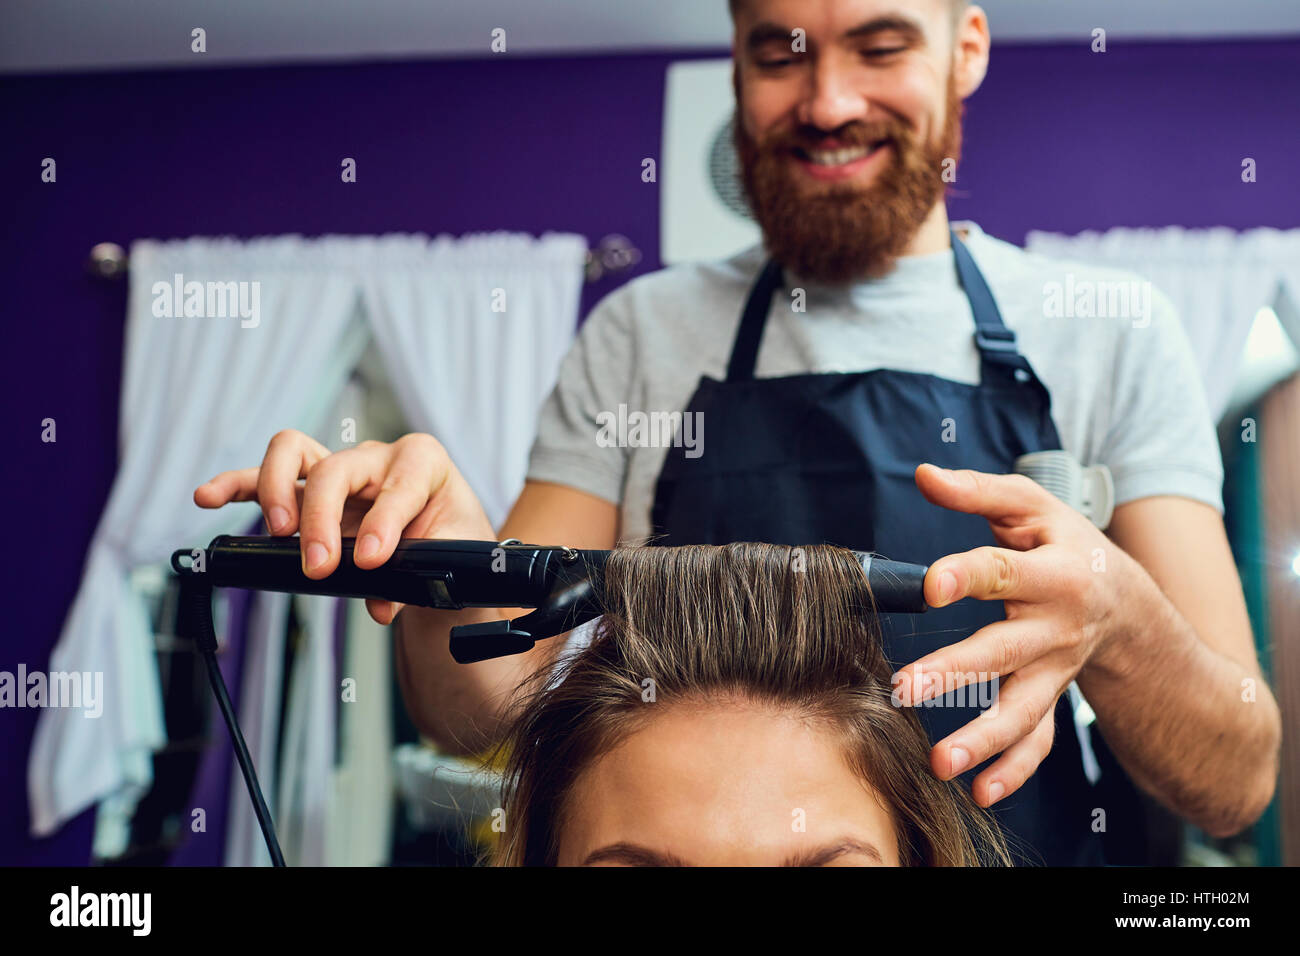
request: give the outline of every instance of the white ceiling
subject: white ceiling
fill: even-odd
[[[505,27],[509,54],[542,55],[647,50],[717,50],[729,45],[730,27],[725,0],[0,0],[0,73],[443,57],[488,56],[491,29]],[[991,0],[985,0],[995,41],[1040,42],[1086,39],[1095,27],[1105,27],[1110,40],[1300,36],[1299,0]],[[198,25],[207,31],[207,54],[190,53],[190,30]]]

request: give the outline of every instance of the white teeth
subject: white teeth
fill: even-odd
[[[807,150],[806,154],[810,161],[818,165],[829,166],[843,165],[865,157],[875,151],[875,147],[860,146],[833,150]]]

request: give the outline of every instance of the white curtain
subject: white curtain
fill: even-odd
[[[356,322],[356,281],[326,270],[285,269],[300,241],[291,237],[242,243],[227,239],[133,243],[120,413],[118,470],[85,562],[82,582],[51,658],[50,670],[103,672],[105,704],[101,718],[89,720],[73,709],[47,708],[40,715],[29,760],[28,781],[33,834],[46,835],[105,796],[131,801],[152,782],[151,754],[165,739],[153,635],[144,601],[127,580],[134,568],[165,561],[174,549],[204,544],[213,536],[246,528],[257,516],[254,504],[210,513],[192,505],[192,490],[220,471],[257,463],[276,428],[317,429],[325,395],[338,390],[365,341],[365,329]],[[179,275],[182,283],[246,283],[246,302],[260,306],[252,317],[171,317],[156,315],[174,302],[171,288]],[[191,303],[208,312],[206,294]]]
[[[286,863],[297,866],[324,866],[334,752],[338,694],[335,689],[334,633],[338,598],[297,594],[294,599],[302,632],[291,675],[278,787],[278,804],[273,813]],[[241,799],[235,804],[242,809],[248,801]]]
[[[388,630],[370,618],[362,601],[348,601],[347,638],[342,673],[354,682],[355,696],[341,710],[338,721],[340,758],[333,775],[325,856],[325,866],[377,866],[389,863],[395,803],[395,776],[393,751],[390,640]]]
[[[378,248],[389,268],[364,277],[365,309],[400,405],[413,430],[437,435],[480,498],[494,527],[499,527],[521,487],[541,404],[553,384],[576,322],[586,244],[579,236],[554,236],[541,246],[524,236],[497,233],[454,242],[443,238],[429,245],[402,237],[378,239]]]
[[[1075,237],[1036,231],[1027,234],[1026,249],[1052,257],[1127,269],[1147,279],[1170,298],[1177,309],[1198,360],[1211,413],[1217,421],[1229,403],[1246,339],[1258,310],[1273,305],[1285,322],[1291,321],[1290,336],[1300,345],[1300,324],[1288,318],[1300,310],[1300,229],[1286,231],[1264,228],[1239,233],[1228,228],[1194,229],[1170,227],[1157,229],[1116,228],[1103,233],[1087,231]]]
[[[120,426],[119,470],[87,556],[82,583],[51,659],[50,670],[104,672],[104,716],[92,720],[71,709],[43,710],[28,763],[28,785],[34,835],[46,835],[86,808],[106,798],[129,803],[152,783],[151,753],[165,741],[157,666],[145,601],[128,583],[132,569],[165,561],[173,550],[248,528],[259,515],[253,504],[207,512],[191,504],[192,489],[219,471],[258,463],[275,431],[297,427],[338,448],[339,425],[325,419],[374,330],[411,424],[444,440],[497,523],[522,483],[535,417],[575,328],[586,244],[580,236],[553,234],[538,238],[496,234],[455,239],[417,236],[176,240],[133,243]],[[257,317],[166,317],[157,314],[176,283],[248,283],[245,301],[261,304]],[[253,620],[241,711],[257,693],[263,714],[276,713],[275,654],[252,653],[284,621],[282,606]],[[338,702],[332,672],[310,653],[310,692],[301,696],[308,713]],[[321,745],[296,741],[305,767],[316,767]],[[303,841],[325,840],[323,816],[307,806],[317,834]],[[307,721],[307,734],[324,732]]]

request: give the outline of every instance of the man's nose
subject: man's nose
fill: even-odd
[[[811,74],[808,88],[799,106],[799,123],[829,132],[836,130],[850,122],[865,122],[870,119],[871,107],[867,97],[851,83],[850,78],[832,64],[819,65]]]

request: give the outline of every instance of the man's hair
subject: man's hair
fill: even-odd
[[[951,10],[953,22],[956,23],[961,14],[970,4],[971,0],[947,0],[949,6]],[[739,7],[745,0],[728,0],[729,11],[732,18],[734,20]]]
[[[721,546],[647,547],[614,550],[607,561],[602,588],[605,613],[588,648],[534,675],[535,692],[522,698],[504,741],[506,830],[495,861],[502,865],[555,865],[572,787],[591,764],[675,702],[727,704],[739,700],[750,701],[813,721],[835,735],[852,770],[878,793],[894,819],[902,865],[1002,865],[1010,862],[1001,832],[958,782],[940,782],[930,771],[928,739],[914,710],[897,706],[892,697],[892,669],[883,652],[869,585],[856,554],[830,546],[792,547],[752,543]],[[654,680],[654,703],[644,698],[646,678]]]

